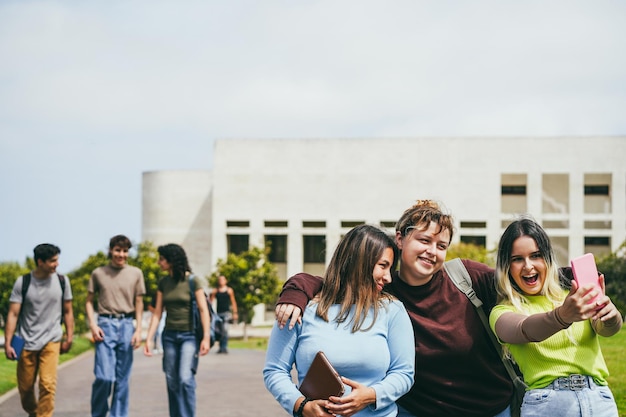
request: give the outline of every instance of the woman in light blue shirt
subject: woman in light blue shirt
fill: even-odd
[[[376,226],[362,225],[351,229],[341,241],[334,253],[325,275],[322,290],[305,311],[301,322],[293,331],[280,330],[275,323],[269,342],[263,374],[266,387],[289,414],[310,417],[323,410],[342,416],[397,416],[396,400],[411,389],[414,379],[414,334],[408,315],[402,303],[382,291],[385,284],[389,283],[398,258],[398,250],[392,238]],[[307,399],[292,381],[290,372],[294,363],[298,374],[298,385],[301,383],[317,351],[323,351],[341,376],[346,389],[344,396],[325,399]]]

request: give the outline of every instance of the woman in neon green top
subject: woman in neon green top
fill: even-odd
[[[528,386],[522,406],[522,417],[537,416],[566,417],[585,416],[618,416],[616,404],[607,383],[608,370],[599,345],[598,336],[612,336],[622,328],[622,317],[607,295],[601,294],[595,302],[589,303],[596,295],[589,285],[578,288],[576,282],[572,281],[570,291],[562,289],[559,274],[550,240],[540,225],[530,218],[524,216],[508,226],[500,240],[497,258],[496,271],[499,302],[490,315],[490,325],[501,342],[517,362]],[[604,287],[604,277],[600,276],[601,283]]]

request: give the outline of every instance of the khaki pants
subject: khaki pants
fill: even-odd
[[[51,417],[54,411],[57,377],[57,369],[60,351],[60,342],[49,342],[39,351],[31,351],[23,350],[17,366],[17,376],[18,388],[20,395],[22,407],[30,416],[43,417]],[[39,373],[39,400],[37,401],[35,394],[35,382]]]

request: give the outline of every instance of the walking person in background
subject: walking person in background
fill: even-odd
[[[523,401],[521,412],[522,417],[540,416],[565,417],[587,416],[592,417],[618,417],[618,409],[606,379],[609,373],[600,348],[599,336],[613,336],[622,328],[622,317],[607,295],[600,294],[590,285],[579,287],[576,281],[572,281],[570,290],[563,289],[551,243],[544,229],[531,218],[523,217],[509,224],[501,238],[498,249],[496,267],[498,295],[498,305],[491,310],[490,323],[493,330],[520,367],[528,388]],[[603,289],[605,280],[602,274],[600,281]],[[590,302],[597,295],[596,302]]]
[[[91,417],[104,417],[110,412],[110,417],[127,417],[129,405],[129,380],[133,362],[133,350],[141,346],[142,332],[143,295],[146,293],[143,272],[139,268],[126,264],[131,246],[129,238],[123,235],[116,235],[110,239],[108,256],[110,260],[109,264],[97,268],[92,272],[87,289],[86,313],[95,347],[94,369],[95,379],[92,386],[91,403]],[[97,319],[94,303],[97,296]],[[109,396],[111,400],[109,407]]]
[[[414,340],[410,320],[402,303],[382,290],[389,282],[397,261],[398,250],[392,238],[376,226],[362,225],[351,229],[340,242],[328,266],[319,295],[311,301],[302,318],[302,323],[292,331],[282,330],[275,323],[270,337],[263,374],[266,387],[286,411],[298,417],[323,415],[362,416],[397,416],[396,400],[410,389],[414,381]],[[301,384],[318,350],[324,352],[348,388],[345,396],[326,399],[306,399],[292,381],[291,372],[293,365],[297,368],[298,379]]]
[[[5,329],[5,352],[7,359],[13,360],[17,359],[17,353],[12,346],[12,339],[18,335],[25,341],[17,366],[17,384],[23,409],[31,417],[51,417],[54,412],[57,381],[57,369],[60,353],[67,353],[70,349],[73,341],[74,321],[72,306],[72,294],[69,279],[56,273],[59,262],[60,249],[54,245],[45,243],[35,246],[34,253],[35,269],[16,280],[9,300],[10,304]],[[38,400],[35,393],[35,384],[38,376],[39,381],[38,388]],[[63,338],[62,322],[64,323],[66,336]]]
[[[398,400],[399,417],[415,416],[442,417],[458,416],[471,417],[510,417],[510,403],[513,393],[513,384],[478,315],[468,298],[454,284],[443,268],[448,248],[453,236],[453,217],[443,212],[438,203],[430,200],[420,200],[404,212],[396,224],[395,238],[401,253],[400,270],[394,271],[392,281],[384,289],[399,299],[408,311],[414,329],[415,383],[409,392]],[[285,283],[276,310],[278,323],[281,327],[288,323],[291,328],[299,319],[307,303],[321,288],[323,279],[300,272]],[[474,291],[483,302],[483,308],[487,316],[496,302],[496,293],[493,269],[478,262],[462,260],[471,278]]]
[[[218,354],[227,354],[228,336],[229,324],[238,322],[238,309],[233,289],[227,285],[227,278],[223,275],[218,276],[218,287],[212,290],[210,296],[210,303],[217,299],[217,305],[216,307],[217,313],[222,319],[223,332],[219,344]]]
[[[145,356],[152,356],[152,344],[164,307],[168,312],[162,337],[163,349],[163,359],[162,364],[166,379],[170,417],[194,417],[196,413],[196,385],[195,374],[197,370],[199,355],[206,355],[210,348],[210,320],[207,300],[202,281],[199,277],[192,275],[186,254],[183,248],[176,244],[169,244],[158,247],[159,258],[158,262],[160,269],[168,274],[158,281],[154,314],[151,318],[144,350]],[[195,298],[200,314],[204,337],[199,343],[194,332],[191,305],[192,292]]]

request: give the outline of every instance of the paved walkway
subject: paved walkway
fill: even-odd
[[[249,350],[231,349],[229,355],[216,355],[217,347],[213,347],[208,355],[201,357],[197,377],[197,415],[216,417],[271,417],[288,415],[278,404],[265,388],[261,374],[266,352]],[[129,417],[168,417],[168,409],[165,378],[161,368],[161,355],[145,357],[141,348],[135,351],[130,390],[130,408]],[[90,413],[90,396],[93,379],[93,350],[61,365],[59,370],[55,417],[88,417]],[[19,396],[15,390],[0,398],[0,417],[25,417],[19,401]]]

